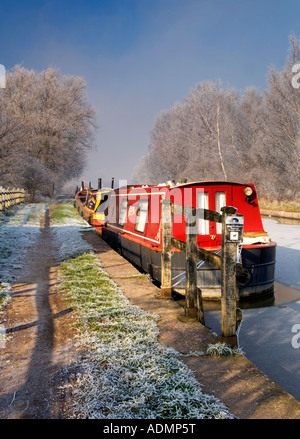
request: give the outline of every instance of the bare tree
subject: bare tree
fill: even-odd
[[[171,179],[179,180],[183,176],[193,180],[216,179],[254,182],[262,195],[267,197],[300,199],[300,89],[293,86],[294,64],[300,64],[300,40],[294,35],[290,36],[290,47],[285,67],[281,72],[274,67],[270,68],[266,89],[261,94],[254,88],[247,88],[243,95],[232,88],[225,88],[219,83],[209,81],[198,83],[183,100],[172,108],[163,112],[157,117],[151,135],[151,144],[147,154],[140,162],[136,171],[141,183],[146,176],[148,181],[156,182]]]
[[[191,145],[194,153],[194,157],[198,157],[198,162],[204,161],[206,166],[205,178],[211,178],[227,180],[235,176],[240,174],[244,165],[243,156],[243,149],[240,141],[239,126],[242,119],[242,114],[240,110],[240,95],[234,88],[223,88],[220,83],[214,83],[208,81],[197,84],[195,88],[190,92],[185,101],[189,109],[189,115],[188,120],[192,122],[192,126],[190,130]]]
[[[51,187],[53,183],[48,171],[45,167],[41,162],[32,158],[30,158],[25,161],[22,172],[20,176],[20,182],[22,186],[27,192],[29,195],[29,201],[33,202],[37,193],[41,193],[44,195],[51,196],[52,194]]]
[[[93,146],[93,134],[95,127],[95,111],[88,103],[86,97],[86,85],[82,78],[71,76],[63,76],[59,70],[50,68],[40,73],[35,73],[17,65],[12,72],[8,72],[6,79],[6,88],[1,90],[0,107],[1,111],[0,126],[0,156],[4,156],[8,159],[0,163],[0,170],[4,180],[9,173],[11,180],[20,181],[24,159],[33,158],[32,163],[41,163],[39,170],[44,169],[50,179],[57,184],[61,184],[70,178],[78,176],[85,164],[86,151]]]
[[[299,181],[300,165],[300,91],[292,86],[292,79],[293,75],[292,68],[293,64],[297,58],[300,62],[300,41],[292,35],[290,48],[286,64],[283,70],[279,72],[275,67],[271,67],[268,78],[267,89],[265,90],[263,102],[263,109],[260,126],[261,134],[261,143],[262,153],[266,160],[270,181],[277,186],[277,192],[285,197],[289,196],[294,198],[300,195],[300,185]]]
[[[241,170],[243,164],[242,153],[240,149],[240,140],[237,134],[237,121],[239,117],[239,94],[233,89],[223,89],[219,83],[205,82],[196,85],[181,104],[176,104],[170,111],[165,111],[156,119],[154,127],[151,133],[151,145],[146,159],[143,166],[147,166],[154,180],[160,175],[160,179],[166,180],[171,178],[177,180],[187,176],[191,179],[227,179]],[[138,172],[141,173],[141,164]]]
[[[11,184],[14,180],[14,176],[18,174],[17,170],[21,167],[24,150],[23,145],[26,139],[26,131],[25,115],[28,111],[28,101],[25,97],[30,91],[33,86],[34,78],[34,72],[24,71],[25,74],[20,75],[19,69],[15,72],[14,80],[11,80],[11,74],[7,72],[6,88],[0,89],[0,165],[1,184]]]

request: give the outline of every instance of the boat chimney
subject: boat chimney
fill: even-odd
[[[99,191],[102,187],[102,178],[98,178],[98,189]]]
[[[113,176],[111,184],[111,188],[114,189],[114,178]]]

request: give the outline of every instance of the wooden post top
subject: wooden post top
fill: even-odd
[[[238,209],[232,206],[225,206],[221,208],[221,211],[226,214],[231,215],[236,213],[237,210]]]

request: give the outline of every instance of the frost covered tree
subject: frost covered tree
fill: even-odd
[[[39,73],[17,66],[6,75],[6,88],[0,90],[0,157],[2,158],[0,166],[2,184],[21,184],[26,164],[32,169],[32,164],[36,162],[39,172],[43,169],[46,180],[60,184],[72,177],[76,176],[83,170],[87,150],[93,146],[93,134],[95,127],[95,110],[87,103],[86,92],[86,85],[82,78],[62,75],[58,69],[50,68]]]
[[[169,110],[165,110],[157,117],[151,135],[151,143],[146,156],[142,158],[136,170],[135,176],[138,182],[145,182],[145,175],[150,182],[166,181],[171,178],[179,181],[181,177],[186,177],[190,180],[231,180],[243,182],[253,182],[264,197],[282,199],[300,199],[300,88],[294,85],[295,70],[293,66],[300,64],[300,40],[294,34],[290,38],[290,47],[286,64],[281,72],[274,67],[270,68],[265,91],[259,92],[252,86],[241,93],[230,87],[224,87],[218,82],[207,81],[198,83],[182,101]]]
[[[139,165],[139,174],[142,175],[142,168],[147,166],[147,173],[153,181],[172,179],[179,180],[184,177],[192,179],[217,179],[226,180],[243,172],[243,145],[241,139],[243,139],[241,128],[247,122],[246,117],[239,109],[240,97],[236,90],[229,88],[223,88],[220,83],[206,82],[197,84],[190,92],[181,104],[177,104],[169,110],[164,112],[156,119],[154,127],[151,133],[151,144],[147,156]]]
[[[292,68],[296,61],[300,62],[300,41],[293,34],[290,39],[290,48],[286,64],[282,71],[278,71],[274,66],[270,68],[267,85],[263,98],[263,109],[259,126],[261,133],[261,156],[264,160],[265,168],[270,186],[269,190],[274,192],[274,185],[279,196],[294,198],[300,195],[300,184],[299,180],[300,166],[300,89],[292,86],[293,73]]]

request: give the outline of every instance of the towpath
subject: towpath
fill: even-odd
[[[12,298],[1,321],[6,330],[7,335],[5,344],[0,350],[0,419],[33,419],[58,418],[66,416],[67,407],[58,387],[67,379],[68,371],[76,357],[77,353],[74,347],[71,326],[72,321],[70,310],[56,290],[57,278],[57,249],[50,231],[49,222],[49,210],[47,209],[40,223],[40,231],[28,249],[22,264],[21,273],[17,275],[16,281],[13,285]],[[25,221],[18,227],[27,227]],[[28,227],[27,233],[31,233]]]

